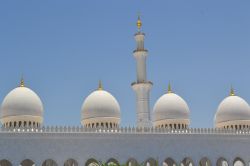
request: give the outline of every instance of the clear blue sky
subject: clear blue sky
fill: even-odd
[[[25,77],[26,85],[38,93],[43,102],[45,110],[45,125],[80,125],[80,111],[82,103],[85,97],[97,88],[99,78],[103,80],[104,88],[113,94],[120,103],[122,114],[122,126],[135,125],[135,95],[130,85],[136,78],[135,60],[132,55],[135,45],[133,36],[137,29],[135,25],[138,11],[142,14],[143,30],[146,34],[146,41],[145,45],[149,52],[147,64],[148,70],[148,77],[154,84],[151,94],[151,109],[159,97],[166,92],[168,82],[171,81],[173,90],[187,101],[191,111],[191,127],[213,127],[213,119],[218,105],[222,99],[228,95],[231,83],[234,87],[237,93],[250,103],[250,0],[244,0],[187,0],[163,0],[159,1],[133,0],[119,1],[115,0],[101,1],[94,0],[90,1],[76,0],[72,1],[60,0],[27,1],[13,0],[0,2],[0,101],[12,89],[18,85],[21,75]]]

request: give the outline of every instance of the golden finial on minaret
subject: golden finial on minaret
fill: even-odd
[[[235,96],[235,92],[232,86],[231,87],[230,92],[230,96]]]
[[[166,93],[172,93],[172,90],[170,82],[169,81],[168,88],[168,92]]]
[[[103,81],[99,80],[98,90],[103,90],[103,87],[102,82]]]
[[[138,31],[140,31],[142,24],[142,22],[140,18],[140,14],[138,14],[138,17],[136,25],[137,24]]]
[[[24,79],[22,75],[20,83],[20,87],[25,87],[24,80]]]

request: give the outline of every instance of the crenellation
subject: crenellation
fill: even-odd
[[[250,134],[250,130],[248,129],[237,130],[233,129],[213,128],[198,128],[180,129],[158,128],[150,128],[132,127],[134,128],[128,127],[122,127],[114,129],[98,127],[96,128],[86,128],[79,126],[57,127],[59,126],[43,126],[39,128],[26,127],[10,128],[1,127],[0,129],[0,133],[108,133],[135,134],[186,134],[196,134],[217,135],[248,135]]]

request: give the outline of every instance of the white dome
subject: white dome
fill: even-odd
[[[92,123],[101,122],[114,122],[115,124],[119,124],[120,122],[120,107],[116,99],[108,92],[104,90],[97,90],[93,92],[85,99],[85,100],[82,106],[81,113],[82,124]]]
[[[245,100],[238,96],[236,96],[232,95],[234,96],[229,96],[224,99],[220,104],[215,115],[215,122],[216,124],[230,121],[249,120],[250,120],[250,109],[248,104]]]
[[[153,111],[153,119],[154,123],[158,121],[171,120],[183,120],[187,122],[189,125],[189,108],[187,104],[181,97],[174,93],[169,93],[165,94],[159,98],[154,106]]]
[[[37,123],[41,124],[43,120],[43,105],[39,97],[35,92],[30,89],[26,87],[17,87],[7,94],[7,95],[4,99],[1,106],[1,121],[3,124],[8,122],[17,121],[15,122],[22,121],[28,121]]]

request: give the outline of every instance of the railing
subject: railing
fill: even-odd
[[[67,126],[69,127],[57,126],[42,126],[44,127],[37,128],[23,127],[9,128],[1,127],[0,129],[0,133],[104,133],[125,134],[209,134],[214,135],[212,134],[221,135],[250,135],[250,129],[237,130],[233,129],[229,129],[207,128],[197,128],[181,129],[159,128],[139,128],[133,127],[109,128],[87,128],[79,126],[75,127]]]
[[[150,81],[144,81],[142,82],[132,82],[131,85],[132,86],[136,84],[149,84],[153,85],[154,84]]]

